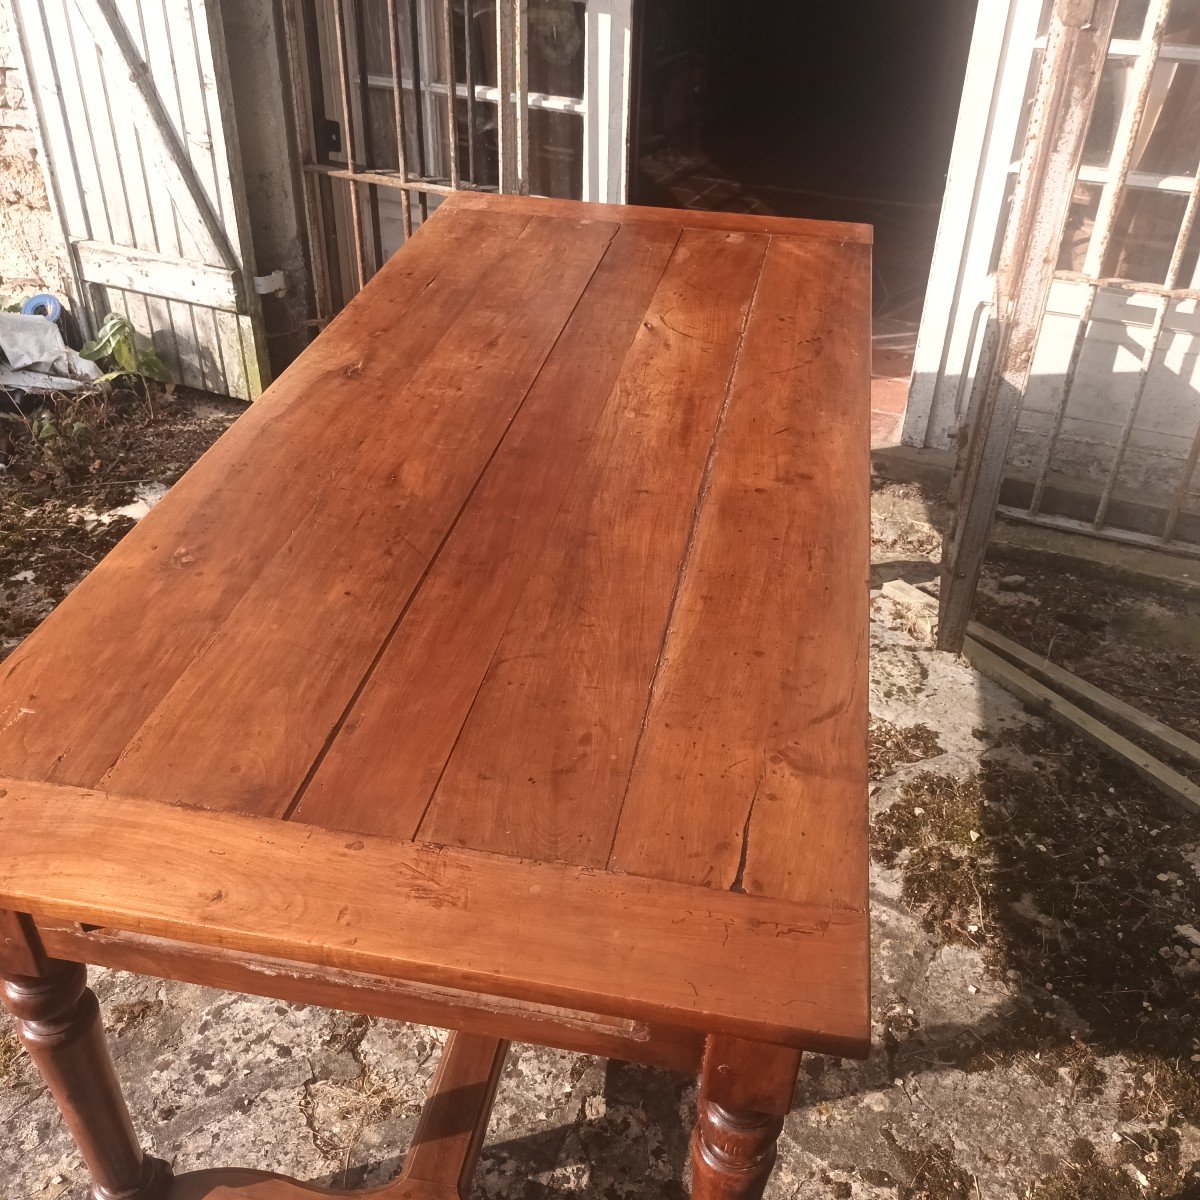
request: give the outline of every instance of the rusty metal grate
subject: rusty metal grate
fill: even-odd
[[[312,254],[318,323],[323,323],[350,299],[447,194],[460,189],[604,200],[623,200],[629,46],[629,0],[289,0],[287,35],[303,161],[305,217]]]
[[[1200,268],[1195,222],[1200,199],[1200,18],[1190,3],[1166,0],[1121,4],[1102,79],[1101,100],[1108,83],[1108,122],[1099,102],[1091,117],[1082,163],[1076,175],[1072,206],[1054,279],[1083,292],[1074,338],[1027,504],[999,507],[1007,517],[1200,555],[1194,529],[1183,530],[1180,519],[1195,507],[1193,487],[1200,450],[1200,404],[1195,405],[1191,440],[1172,485],[1153,496],[1154,510],[1139,519],[1158,523],[1156,529],[1135,529],[1113,505],[1162,350],[1169,317],[1200,300]],[[1148,326],[1131,393],[1115,417],[1120,422],[1102,474],[1089,520],[1048,511],[1047,495],[1073,397],[1080,399],[1079,366],[1095,322],[1097,299],[1107,292],[1149,299]]]

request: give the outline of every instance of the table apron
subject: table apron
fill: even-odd
[[[318,966],[51,919],[37,919],[36,926],[46,951],[51,957],[271,998],[502,1038],[692,1073],[699,1069],[704,1047],[704,1034],[692,1029],[676,1028],[431,985],[390,979],[365,973]]]

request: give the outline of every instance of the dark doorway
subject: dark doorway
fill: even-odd
[[[891,333],[897,351],[914,337],[929,268],[974,17],[974,0],[845,0],[837,4],[781,0],[640,0],[637,36],[634,133],[630,200],[635,203],[743,211],[871,223],[876,229],[875,309],[877,334]]]

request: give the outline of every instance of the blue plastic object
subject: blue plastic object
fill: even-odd
[[[36,294],[23,302],[21,312],[25,315],[40,315],[52,322],[56,322],[62,314],[62,304],[53,294]]]

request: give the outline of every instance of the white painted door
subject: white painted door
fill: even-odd
[[[1157,516],[1145,516],[1147,534],[1168,537],[1182,516],[1200,527],[1200,484],[1195,473],[1200,452],[1200,222],[1194,218],[1200,194],[1200,2],[1196,0],[1121,0],[1073,188],[1067,223],[1016,430],[1008,447],[1009,476],[1030,479],[1035,490],[1028,509],[1004,509],[1006,515],[1037,518],[1047,480],[1056,479],[1104,494],[1089,531],[1108,531],[1110,499],[1173,511],[1165,527]],[[949,449],[965,415],[993,293],[992,274],[1009,195],[1024,142],[1026,114],[1042,52],[1049,0],[981,0],[917,350],[903,438],[910,445]]]
[[[123,313],[147,337],[180,383],[217,393],[254,400],[267,380],[267,363],[217,0],[13,0],[30,86],[37,105],[49,186],[69,250],[81,321],[94,331],[108,311]]]

